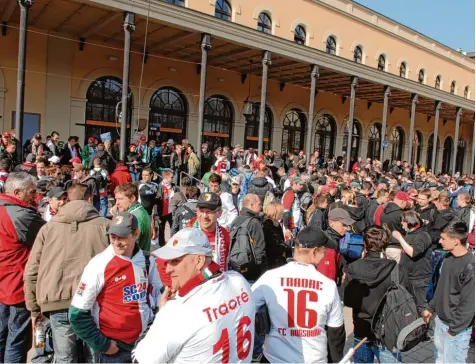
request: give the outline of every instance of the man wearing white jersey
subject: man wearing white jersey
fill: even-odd
[[[139,363],[247,363],[251,361],[254,336],[255,309],[251,297],[251,290],[249,284],[238,272],[221,272],[219,266],[212,259],[212,249],[207,237],[201,230],[194,228],[184,228],[174,235],[165,246],[157,250],[152,254],[167,261],[166,271],[172,278],[172,289],[166,288],[160,303],[160,309],[153,324],[143,340],[138,343],[133,355]]]
[[[279,363],[305,363],[328,362],[337,363],[342,359],[345,342],[345,334],[343,310],[335,282],[322,275],[316,268],[324,257],[326,253],[328,238],[319,228],[306,227],[297,236],[295,243],[294,260],[279,268],[268,271],[260,277],[252,287],[254,304],[257,309],[266,304],[271,322],[271,329],[265,340],[262,362]]]

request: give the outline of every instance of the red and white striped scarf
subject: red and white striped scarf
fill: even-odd
[[[227,271],[227,254],[225,240],[223,230],[224,228],[220,226],[217,221],[215,235],[215,245],[216,257],[215,261],[220,267],[221,271]],[[198,219],[191,225],[196,228],[200,228],[200,225]]]

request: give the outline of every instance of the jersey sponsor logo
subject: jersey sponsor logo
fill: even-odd
[[[78,286],[78,288],[76,294],[80,296],[82,296],[84,292],[86,289],[87,285],[85,284],[86,283],[80,282]]]
[[[147,282],[142,282],[142,283],[130,285],[123,288],[123,303],[129,303],[133,302],[138,301],[145,298],[147,293]]]

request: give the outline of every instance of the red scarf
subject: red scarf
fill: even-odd
[[[38,157],[43,155],[43,144],[40,143],[38,148],[35,144],[32,144],[32,154],[33,154]]]
[[[212,276],[221,271],[220,266],[216,263],[212,261],[207,268],[206,268],[199,274],[187,282],[184,286],[179,289],[177,293],[179,297],[184,297],[189,293],[195,288],[203,283],[212,277]]]

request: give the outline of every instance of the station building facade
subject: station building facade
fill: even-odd
[[[24,140],[38,130],[45,135],[56,129],[65,141],[69,135],[78,135],[82,144],[87,137],[109,132],[119,135],[118,104],[121,100],[124,50],[123,12],[132,12],[136,15],[131,42],[129,92],[127,112],[128,139],[132,141],[142,134],[159,141],[188,139],[194,145],[199,130],[203,131],[201,139],[212,147],[239,144],[245,147],[258,147],[263,67],[262,52],[273,46],[282,52],[272,51],[267,73],[264,120],[263,147],[285,153],[295,149],[319,150],[326,155],[342,155],[347,149],[349,125],[352,125],[351,157],[410,160],[431,168],[435,140],[436,146],[435,170],[445,172],[454,170],[470,174],[474,161],[474,60],[386,17],[349,0],[312,0],[282,1],[220,0],[68,1],[38,0],[29,8],[25,91]],[[20,8],[15,0],[0,0],[3,27],[0,43],[0,125],[5,131],[13,128],[16,109]],[[200,81],[204,33],[211,33],[205,86]],[[314,64],[319,67],[313,111],[310,115],[310,96],[309,69]],[[354,76],[359,79],[353,112],[353,123],[349,123],[351,96],[348,86]],[[204,87],[203,126],[200,130],[200,87]],[[386,86],[390,88],[387,110],[383,103]],[[412,101],[415,95],[414,126],[411,131]],[[299,60],[301,50],[312,62]],[[435,139],[435,120],[437,107],[439,115]],[[346,67],[358,67],[351,72],[345,72]],[[381,128],[386,114],[385,134]]]

